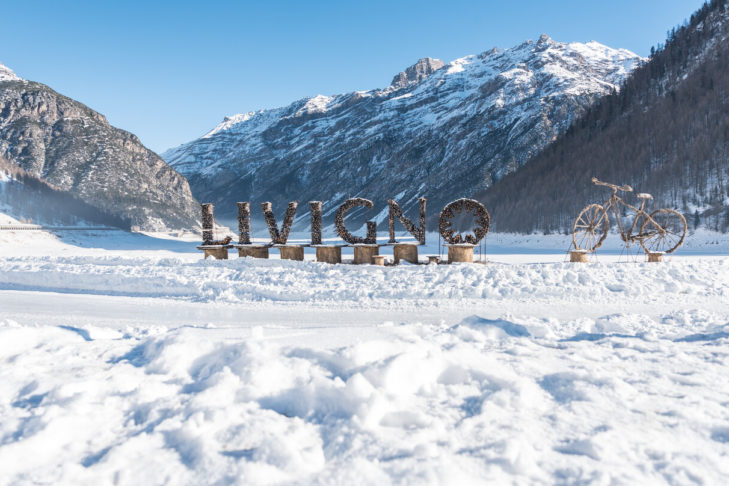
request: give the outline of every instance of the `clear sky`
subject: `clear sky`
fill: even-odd
[[[135,133],[148,147],[159,152],[201,136],[228,115],[284,105],[307,96],[386,87],[394,75],[422,57],[436,57],[448,61],[495,47],[510,47],[545,33],[560,42],[595,40],[612,47],[626,48],[647,57],[651,46],[664,42],[667,30],[683,22],[704,2],[700,0],[644,0],[398,1],[220,1],[116,1],[10,0],[0,3],[0,61],[24,78],[42,82],[106,115],[111,124]]]

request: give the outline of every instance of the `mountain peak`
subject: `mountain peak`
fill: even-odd
[[[555,41],[550,37],[546,34],[541,34],[536,42],[530,41],[528,43],[533,52],[537,53],[545,51],[552,47],[562,45],[564,45]]]
[[[390,86],[398,89],[418,83],[434,72],[446,65],[442,60],[427,57],[419,59],[416,63],[394,77]]]
[[[542,45],[552,43],[554,42],[548,35],[543,33],[539,38],[537,42],[537,45]]]
[[[11,69],[0,63],[0,82],[5,81],[21,81],[23,78],[18,77]]]

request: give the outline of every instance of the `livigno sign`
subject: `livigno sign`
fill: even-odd
[[[468,244],[475,245],[487,235],[490,223],[490,216],[484,205],[473,199],[461,198],[446,205],[440,213],[438,228],[440,234],[447,244]],[[351,198],[342,203],[337,209],[334,222],[337,233],[345,242],[352,245],[363,244],[376,244],[377,223],[373,221],[366,221],[366,233],[364,237],[354,235],[348,230],[344,221],[347,213],[354,208],[361,207],[372,209],[374,205],[372,201],[364,198]],[[406,230],[421,244],[425,244],[426,232],[426,198],[419,198],[419,224],[417,225],[404,214],[401,208],[393,198],[388,201],[389,244],[395,243],[395,220],[399,221]],[[275,217],[271,202],[263,202],[261,207],[273,245],[286,245],[298,206],[297,202],[288,203],[280,229]],[[239,245],[251,245],[251,211],[249,202],[238,202]],[[311,245],[322,245],[322,201],[317,201],[310,201]],[[214,216],[212,204],[202,204],[203,242],[208,245],[218,243],[213,241]],[[453,219],[460,213],[471,214],[474,218],[474,227],[472,233],[462,235],[453,229]]]

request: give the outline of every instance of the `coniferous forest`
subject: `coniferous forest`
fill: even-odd
[[[652,49],[652,57],[629,77],[620,91],[604,97],[573,123],[569,130],[519,170],[505,177],[481,194],[493,216],[494,228],[499,231],[532,232],[561,232],[570,230],[575,217],[587,203],[605,201],[610,190],[594,186],[590,181],[593,176],[614,184],[630,184],[636,192],[652,193],[655,198],[648,208],[669,207],[683,211],[691,228],[702,226],[712,230],[729,231],[729,36],[729,9],[726,0],[708,2],[681,27],[670,30],[665,44]],[[637,202],[634,196],[629,194],[624,197],[629,203]]]
[[[105,225],[129,230],[131,226],[130,222],[126,219],[90,205],[66,191],[59,190],[41,179],[29,173],[23,169],[0,158],[0,172],[9,175],[11,180],[0,184],[0,203],[9,206],[12,214],[20,217],[29,222],[48,225],[73,225],[81,223],[89,223]]]

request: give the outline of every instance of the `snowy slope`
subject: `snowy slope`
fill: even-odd
[[[290,199],[327,201],[329,209],[349,195],[363,195],[382,205],[387,198],[401,193],[401,202],[414,201],[415,196],[427,196],[437,205],[456,196],[465,196],[516,168],[567,128],[570,121],[597,97],[615,90],[642,59],[629,51],[612,49],[595,42],[567,44],[556,42],[544,35],[537,42],[529,41],[510,49],[497,49],[458,59],[440,68],[437,60],[422,60],[408,71],[417,73],[410,82],[404,72],[388,88],[331,96],[317,95],[278,109],[258,111],[229,117],[202,138],[163,153],[163,158],[188,178],[197,199],[218,203],[220,210],[233,215],[236,200],[269,201],[282,205]]]

